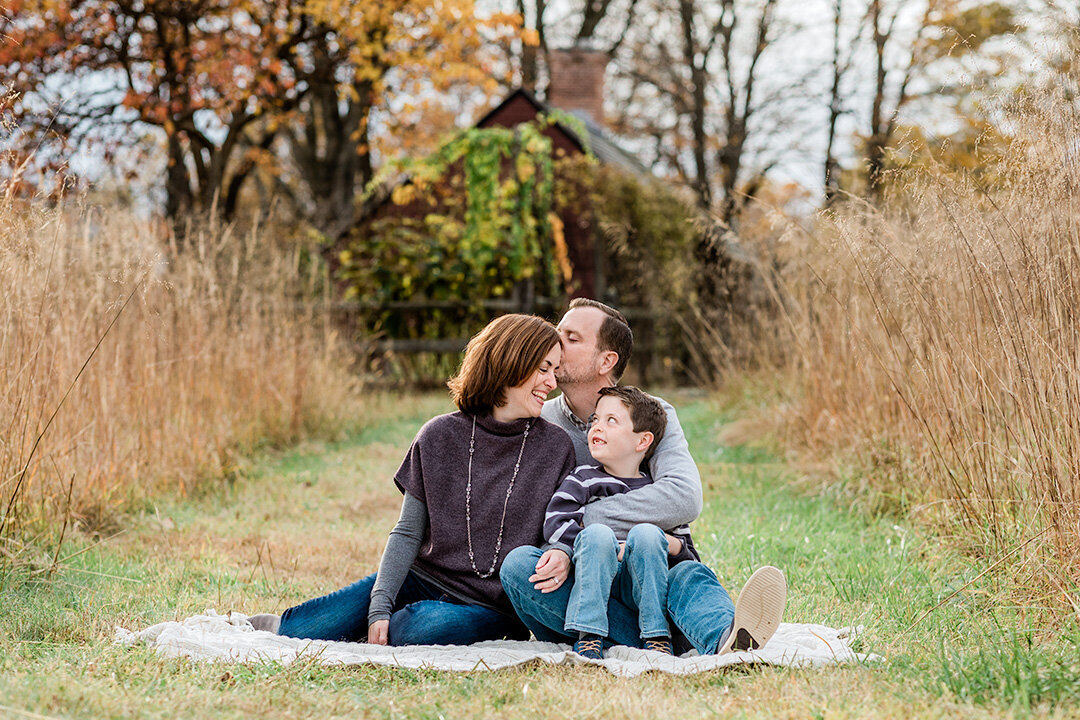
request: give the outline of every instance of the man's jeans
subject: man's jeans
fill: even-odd
[[[668,612],[671,622],[701,655],[714,655],[730,635],[734,620],[734,605],[729,594],[719,582],[714,572],[701,562],[686,560],[674,566],[668,573]]]
[[[396,598],[389,624],[389,641],[391,645],[465,645],[480,641],[506,638],[527,639],[527,631],[514,619],[482,606],[466,604],[409,572]],[[324,596],[313,599],[287,610],[282,614],[279,635],[299,638],[357,642],[366,640],[371,591],[377,574],[371,574],[358,582]]]
[[[613,598],[637,613],[641,639],[670,637],[670,629],[665,614],[668,578],[668,543],[663,530],[654,525],[644,524],[634,526],[627,535],[622,562],[618,561],[619,543],[613,531],[605,525],[595,524],[583,529],[574,540],[573,554],[574,580],[567,607],[564,628],[566,632],[584,632],[606,637],[609,629],[607,611],[608,601]]]
[[[729,595],[711,570],[701,563],[687,560],[680,563],[668,571],[667,613],[671,623],[701,655],[715,654],[730,633],[734,618],[734,606]],[[566,634],[563,629],[569,600],[574,584],[573,574],[558,590],[545,594],[535,589],[528,579],[533,573],[542,553],[537,547],[523,546],[513,549],[504,561],[500,573],[502,584],[520,618],[540,641],[572,643],[577,639]],[[608,602],[608,632],[606,637],[611,644],[641,647],[636,614],[615,598]]]

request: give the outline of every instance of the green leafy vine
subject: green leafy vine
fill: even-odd
[[[367,197],[392,185],[391,198],[373,217],[355,229],[340,254],[339,278],[347,283],[346,296],[376,305],[397,301],[458,300],[475,305],[485,299],[508,295],[521,283],[530,282],[534,293],[557,297],[565,291],[553,247],[552,209],[554,192],[553,151],[551,139],[544,134],[552,121],[542,116],[535,121],[508,128],[472,128],[459,133],[427,157],[402,161],[386,168],[367,191]],[[468,325],[481,314],[466,312],[456,319],[440,316],[436,322],[419,322],[410,327],[387,327],[391,313],[378,313],[376,325],[399,337],[439,336],[454,331],[446,323]],[[400,179],[394,184],[386,180],[392,173]]]

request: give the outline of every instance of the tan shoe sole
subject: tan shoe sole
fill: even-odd
[[[729,638],[716,654],[723,654],[734,651],[755,650],[762,648],[774,634],[780,623],[786,602],[787,589],[785,577],[782,571],[772,566],[763,566],[753,573],[739,594],[735,609],[734,623]]]

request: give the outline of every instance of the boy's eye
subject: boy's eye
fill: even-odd
[[[595,423],[598,419],[595,413],[590,415],[586,421],[586,425],[591,425]]]

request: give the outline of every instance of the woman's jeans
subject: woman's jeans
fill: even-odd
[[[573,553],[574,581],[567,606],[564,628],[566,632],[583,632],[607,637],[609,630],[607,607],[610,599],[614,598],[637,614],[641,639],[670,637],[670,628],[665,614],[668,590],[668,541],[662,529],[652,524],[641,524],[633,527],[627,535],[622,560],[618,560],[619,544],[613,531],[605,525],[595,524],[583,529],[574,540]]]
[[[515,619],[485,607],[468,604],[447,594],[410,571],[397,595],[389,624],[389,644],[394,645],[465,645],[480,641],[506,638],[527,639],[528,631]],[[366,640],[368,629],[368,613],[371,593],[376,577],[374,573],[357,582],[327,595],[309,600],[282,613],[279,635],[299,638],[357,642]]]
[[[688,560],[679,563],[668,571],[667,613],[671,623],[700,654],[715,654],[730,633],[734,618],[734,606],[730,597],[711,570],[702,563]],[[572,644],[576,638],[565,633],[564,626],[569,601],[575,582],[573,575],[555,591],[541,594],[529,580],[542,554],[540,549],[530,546],[522,546],[511,550],[500,569],[500,578],[504,588],[520,618],[539,640]],[[637,614],[617,599],[612,598],[607,605],[608,630],[606,637],[611,644],[641,647]]]

